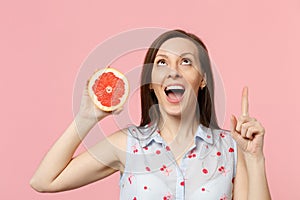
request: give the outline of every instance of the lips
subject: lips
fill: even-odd
[[[180,102],[183,97],[183,95],[185,91],[185,87],[182,85],[169,85],[165,87],[164,91],[167,97],[167,100],[172,103],[176,103]]]

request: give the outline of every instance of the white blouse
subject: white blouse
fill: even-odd
[[[146,126],[143,128],[132,126],[128,128],[127,151],[125,169],[120,179],[120,200],[197,200],[201,199],[208,200],[225,200],[232,199],[232,195],[233,183],[236,172],[237,156],[236,144],[228,131],[207,128],[201,125],[199,125],[194,138],[194,144],[184,155],[179,166],[169,147],[160,135],[160,131],[154,126]]]

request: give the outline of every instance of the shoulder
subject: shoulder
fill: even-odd
[[[232,138],[231,133],[229,130],[223,129],[212,129],[213,136],[214,138],[214,142],[218,142],[225,141],[227,144],[236,146],[235,144],[235,140]]]
[[[99,151],[103,152],[100,154],[109,154],[106,156],[110,156],[111,157],[106,159],[108,160],[111,159],[115,160],[116,163],[115,164],[120,172],[121,171],[123,170],[126,157],[127,141],[127,133],[128,129],[127,128],[125,129],[121,129],[111,134],[104,139],[104,141],[103,142],[107,145],[104,145],[105,148],[101,150],[98,150],[99,153]]]
[[[126,151],[127,141],[128,130],[127,128],[125,129],[121,129],[108,136],[107,139],[113,146],[120,150],[125,151]]]
[[[132,144],[138,143],[142,141],[145,137],[149,136],[149,127],[140,127],[133,125],[130,126],[124,129],[119,130],[107,137],[107,141],[113,145],[110,145],[114,148],[110,149],[113,151],[114,155],[117,159],[119,162],[119,169],[121,172],[124,171],[126,164],[128,151]]]
[[[213,130],[214,140],[214,145],[218,147],[224,151],[228,156],[228,158],[232,158],[232,160],[234,164],[234,166],[236,166],[238,161],[238,147],[236,142],[233,138],[230,131],[229,130],[221,129],[215,129]]]
[[[135,140],[133,141],[139,141],[149,137],[153,131],[152,129],[155,129],[155,127],[140,127],[133,125],[130,126],[126,128],[122,129],[121,129],[108,136],[107,139],[113,146],[117,147],[117,149],[121,150],[124,152],[126,152],[128,144],[127,144],[129,139],[129,141]]]

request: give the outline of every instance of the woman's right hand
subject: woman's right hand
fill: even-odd
[[[109,112],[103,111],[96,106],[89,95],[88,90],[88,85],[89,81],[87,81],[86,85],[83,92],[81,100],[79,112],[78,112],[77,116],[83,119],[92,121],[97,122],[104,118],[112,113],[113,112]]]

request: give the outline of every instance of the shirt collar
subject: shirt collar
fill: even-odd
[[[195,134],[195,143],[197,139],[201,139],[207,143],[209,144],[213,144],[213,136],[212,131],[211,129],[204,126],[200,124]],[[162,144],[164,143],[163,139],[160,134],[160,132],[157,128],[150,136],[141,140],[140,139],[140,143],[142,147],[143,148],[147,146],[152,142],[160,143]]]
[[[160,143],[162,144],[164,143],[163,139],[160,135],[160,133],[157,127],[157,124],[153,123],[155,124],[149,124],[141,127],[137,127],[133,125],[129,126],[128,128],[130,135],[137,139],[138,140],[141,147],[143,148],[147,146],[152,142]]]
[[[214,143],[213,136],[211,128],[208,128],[204,126],[201,123],[198,127],[198,128],[195,134],[195,142],[197,138],[204,140],[205,142],[209,144],[213,144]]]
[[[160,135],[160,134],[159,130],[155,130],[150,136],[142,140],[140,140],[140,143],[143,148],[147,146],[152,142],[160,143],[162,144],[164,143],[163,139]]]

